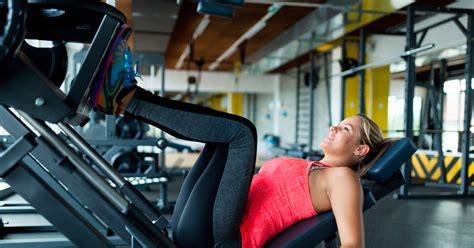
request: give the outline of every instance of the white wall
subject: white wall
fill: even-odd
[[[319,75],[320,80],[315,90],[314,95],[314,106],[313,145],[313,149],[319,149],[319,144],[322,139],[326,136],[331,122],[329,119],[328,96],[328,90],[325,79],[324,71],[322,66]],[[336,106],[331,106],[332,108],[331,112],[332,118],[339,118],[339,116],[333,117],[334,113],[333,109],[340,109],[337,104]],[[331,94],[331,99],[335,98],[333,94],[339,94],[340,91],[336,92],[332,91]],[[336,100],[340,102],[340,98],[336,96]],[[322,65],[323,60],[318,62]]]
[[[330,82],[331,100],[331,112],[332,118],[331,122],[333,125],[340,122],[341,120],[342,104],[341,106],[342,100],[341,102],[342,97],[341,93],[342,87],[342,77],[332,77]],[[342,57],[342,51],[341,47],[337,47],[331,51],[331,61],[330,74],[336,74],[341,72],[341,68],[338,62]]]
[[[282,74],[280,78],[280,90],[279,97],[280,103],[278,132],[273,134],[280,136],[280,142],[282,147],[287,147],[295,142],[296,122],[296,97],[297,83],[296,72],[293,70],[286,74]],[[320,80],[314,92],[313,143],[313,149],[318,149],[319,143],[327,133],[330,121],[329,114],[326,82],[324,78],[324,71],[321,67],[319,76]],[[332,119],[334,120],[340,117],[340,85],[334,84],[331,85]],[[300,121],[304,122],[308,122],[308,117],[303,116],[303,114],[309,115],[308,106],[300,106],[306,110],[300,112]],[[301,87],[306,87],[300,90],[301,96],[303,98],[309,99],[309,89],[302,83]],[[299,139],[299,144],[308,144],[309,140],[300,136]],[[304,72],[308,71],[308,65],[302,65],[302,71]],[[317,61],[316,64],[322,64],[322,61]],[[333,80],[336,82],[340,84],[340,80]],[[302,72],[301,80],[304,78]],[[308,134],[308,131],[304,131]],[[330,65],[334,67],[335,65]]]
[[[288,75],[281,75],[280,95],[280,99],[281,107],[279,113],[280,119],[279,134],[281,138],[281,145],[286,147],[288,143],[294,143],[296,127],[296,80],[294,76]]]
[[[261,158],[265,159],[270,158],[269,153],[268,155],[267,147],[263,139],[265,134],[273,134],[273,111],[270,106],[274,99],[273,94],[267,93],[261,93],[256,95],[256,105],[257,113],[255,125],[257,129],[257,155]]]
[[[233,73],[223,72],[203,72],[201,82],[199,89],[200,92],[234,92],[257,93],[272,93],[275,76],[271,75],[265,75],[250,77],[240,77],[238,82],[235,82],[235,78]],[[165,91],[185,92],[188,86],[187,80],[190,75],[197,77],[198,73],[195,71],[188,72],[181,70],[165,70]],[[159,91],[161,88],[161,76],[157,69],[155,80],[150,80],[153,78],[149,75],[142,75],[143,80],[138,80],[141,87],[153,91]]]

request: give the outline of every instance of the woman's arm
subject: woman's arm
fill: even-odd
[[[341,247],[347,248],[351,247],[364,247],[364,230],[362,214],[363,198],[363,193],[359,179],[355,173],[350,168],[343,167],[328,169],[327,191],[326,191],[330,200],[332,210],[335,216],[341,242]]]

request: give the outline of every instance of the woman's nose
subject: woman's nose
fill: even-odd
[[[337,130],[338,129],[334,126],[331,126],[330,128],[330,132],[334,132],[334,134]]]

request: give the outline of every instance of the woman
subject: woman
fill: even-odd
[[[253,177],[249,196],[246,205],[246,209],[241,230],[248,234],[244,239],[245,247],[261,247],[266,241],[297,221],[311,217],[318,213],[332,210],[335,215],[342,247],[364,247],[362,211],[363,195],[359,178],[363,175],[390,144],[390,140],[384,140],[380,129],[374,122],[363,115],[358,115],[346,119],[337,125],[331,127],[328,134],[320,145],[325,155],[321,161],[310,161],[292,158],[277,158],[266,162],[258,174]]]
[[[206,144],[200,156],[183,183],[172,218],[173,237],[178,247],[261,247],[273,236],[295,222],[315,215],[320,212],[332,210],[336,218],[342,247],[364,247],[362,212],[363,197],[359,179],[389,144],[382,136],[380,130],[374,122],[362,115],[351,117],[330,128],[328,135],[320,144],[326,156],[320,161],[312,161],[290,158],[279,158],[270,160],[265,163],[259,173],[254,176],[256,149],[256,131],[254,125],[247,119],[199,106],[158,97],[136,86],[130,53],[127,48],[127,40],[131,32],[127,26],[123,26],[115,39],[103,64],[92,91],[91,102],[95,110],[111,114],[124,114],[158,127],[172,135],[184,139],[202,142]]]

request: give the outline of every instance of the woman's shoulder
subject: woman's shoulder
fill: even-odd
[[[360,181],[358,176],[355,171],[348,167],[333,167],[323,170],[322,171],[323,177],[329,182],[333,182],[336,184],[354,184],[355,182],[359,183]]]
[[[329,169],[325,170],[325,176],[327,180],[328,184],[328,187],[342,187],[347,190],[350,190],[351,188],[358,191],[361,186],[360,181],[360,179],[355,171],[348,167],[334,167]]]

